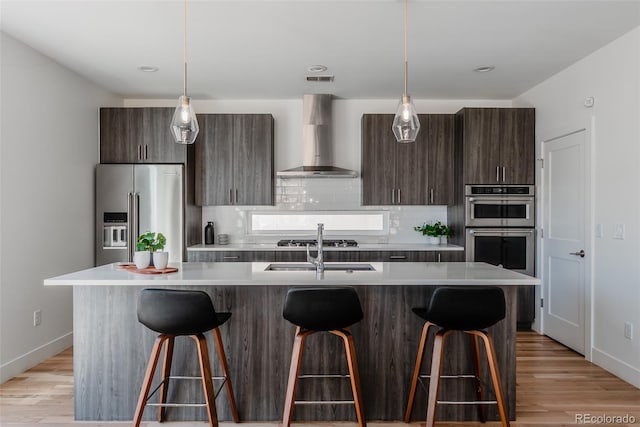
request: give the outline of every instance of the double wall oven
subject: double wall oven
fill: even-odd
[[[465,190],[465,199],[466,257],[467,261],[485,262],[533,276],[535,272],[535,224],[534,185],[466,185]]]

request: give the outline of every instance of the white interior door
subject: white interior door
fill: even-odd
[[[543,195],[544,203],[543,227],[544,231],[543,246],[543,286],[544,302],[543,313],[544,333],[581,354],[585,353],[585,305],[586,257],[591,255],[585,252],[585,227],[586,221],[585,184],[585,162],[587,133],[585,129],[544,141]]]

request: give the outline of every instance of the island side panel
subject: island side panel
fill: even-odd
[[[136,306],[141,286],[76,286],[74,290],[74,355],[75,415],[77,420],[131,420],[147,361],[156,334],[137,323]],[[180,289],[202,289],[211,296],[218,311],[232,311],[233,317],[220,328],[224,342],[241,419],[245,421],[275,421],[281,418],[295,327],[283,319],[281,314],[287,286],[252,286],[196,287],[184,286]],[[425,304],[434,288],[423,286],[358,286],[357,290],[363,306],[364,319],[352,327],[361,374],[367,420],[401,420],[404,415],[411,377],[423,322],[411,312],[411,307]],[[515,287],[504,287],[507,304],[507,318],[489,330],[494,339],[511,419],[515,419]],[[338,337],[325,333],[312,335],[306,342],[301,371],[305,374],[347,372],[343,347]],[[299,384],[297,400],[351,399],[349,381],[342,379],[302,379]],[[352,405],[325,406],[296,405],[294,420],[356,420]],[[444,372],[470,372],[467,336],[457,333],[447,339]],[[198,370],[193,341],[180,336],[176,342],[173,367],[173,374],[197,375]],[[170,386],[169,397],[171,401],[203,401],[200,383],[195,380]],[[474,399],[475,395],[472,384],[458,382],[467,380],[442,380],[441,399]],[[474,407],[443,405],[438,410],[438,419],[460,420],[477,418]],[[206,420],[205,410],[198,408],[169,408],[168,420]],[[412,420],[423,420],[426,414],[426,393],[418,389]],[[224,389],[216,401],[220,420],[232,419]],[[216,351],[210,332],[207,336],[214,375],[220,375]],[[423,363],[423,372],[428,373],[433,339],[432,331]],[[145,410],[145,419],[153,421],[156,411],[152,408]],[[485,382],[491,384],[486,363],[482,372]],[[498,419],[496,409],[489,407],[490,419]]]

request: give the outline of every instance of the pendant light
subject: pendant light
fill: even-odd
[[[183,95],[179,97],[178,104],[173,116],[171,124],[171,131],[176,142],[180,144],[193,144],[199,132],[199,128],[196,116],[192,106],[190,97],[187,96],[187,0],[184,0],[184,23],[183,52],[184,56],[183,87]]]
[[[400,100],[396,114],[393,121],[392,129],[398,143],[405,143],[414,142],[420,129],[420,123],[413,103],[408,93],[408,65],[407,42],[407,23],[408,19],[407,10],[407,0],[404,0],[404,92]]]

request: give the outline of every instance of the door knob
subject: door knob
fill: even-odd
[[[585,251],[581,249],[579,252],[574,252],[570,253],[571,255],[580,256],[582,258],[586,257],[585,256]]]

